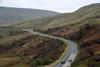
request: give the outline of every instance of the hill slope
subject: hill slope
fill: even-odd
[[[32,20],[41,18],[49,16],[53,16],[59,14],[56,12],[44,10],[34,9],[28,9],[16,8],[4,7],[0,7],[0,25],[9,24],[18,22],[27,21],[25,20],[29,21],[27,20]]]
[[[100,23],[99,20],[100,22],[100,3],[96,3],[98,4],[93,4],[83,7],[76,11],[72,13],[66,13],[57,15],[53,17],[48,17],[43,19],[33,20],[35,21],[30,21],[16,25],[17,28],[37,28],[35,27],[42,29],[40,28],[45,29],[52,28],[65,26],[68,25],[77,25],[77,26],[88,23],[93,23],[91,24],[96,23]]]

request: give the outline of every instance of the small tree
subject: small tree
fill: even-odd
[[[9,26],[8,29],[9,35],[13,35],[13,26]]]
[[[3,35],[0,35],[0,39],[3,38]]]
[[[84,34],[83,28],[80,26],[79,35],[79,39],[81,39]]]

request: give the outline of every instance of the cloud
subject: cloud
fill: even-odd
[[[96,3],[100,2],[100,0],[0,0],[1,3],[0,4],[2,6],[18,7],[25,8],[32,8],[43,9],[56,11],[61,12],[70,12],[74,11],[79,8],[85,5],[91,4],[92,3]]]

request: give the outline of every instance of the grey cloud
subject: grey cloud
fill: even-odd
[[[0,0],[1,3],[0,4],[2,6],[16,7],[27,8],[32,8],[43,9],[56,11],[61,12],[70,12],[74,11],[83,6],[86,5],[93,3],[97,3],[100,2],[100,0]]]

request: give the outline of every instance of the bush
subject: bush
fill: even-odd
[[[0,35],[0,39],[3,38],[3,35]]]
[[[49,59],[44,59],[46,58],[42,59],[44,58],[38,58],[34,60],[33,59],[31,63],[31,67],[42,66],[43,65],[47,65],[53,62],[53,60]]]

